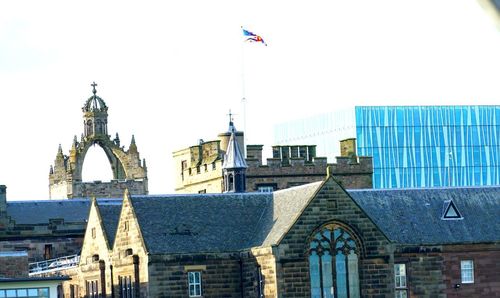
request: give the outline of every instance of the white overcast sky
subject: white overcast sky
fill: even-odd
[[[135,135],[139,151],[148,163],[149,189],[152,194],[173,192],[173,177],[172,151],[196,144],[198,139],[211,140],[227,128],[227,114],[230,108],[235,114],[236,128],[243,129],[242,90],[242,68],[244,72],[245,95],[248,100],[246,126],[249,143],[271,145],[273,140],[273,126],[281,122],[354,105],[411,104],[499,104],[500,32],[475,0],[395,0],[361,1],[329,0],[307,1],[284,0],[224,1],[189,0],[185,1],[57,1],[0,1],[0,184],[7,185],[8,200],[47,199],[49,166],[53,164],[59,143],[67,155],[74,135],[80,136],[83,131],[81,106],[91,94],[91,83],[96,80],[98,93],[109,106],[109,133],[119,132],[123,145],[129,145],[131,134]],[[89,153],[83,174],[90,180],[110,178],[110,166],[97,164],[106,157],[97,147]],[[243,43],[240,26],[261,35],[269,45]]]

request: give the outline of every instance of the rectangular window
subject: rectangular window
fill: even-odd
[[[474,271],[473,260],[462,260],[461,263],[461,282],[464,283],[474,283]]]
[[[45,260],[52,259],[53,257],[53,248],[52,244],[46,244],[44,248],[44,258]]]
[[[199,271],[194,271],[192,272],[188,272],[189,293],[189,297],[198,297],[202,295],[201,286],[201,272]]]
[[[255,185],[255,188],[257,192],[272,192],[276,190],[277,190],[277,184],[275,183],[259,183]]]
[[[394,266],[395,278],[395,297],[398,298],[406,298],[407,296],[407,286],[406,269],[406,265],[404,264],[395,264]]]
[[[119,297],[122,298],[129,298],[133,297],[133,290],[134,292],[132,280],[131,276],[127,276],[123,277],[124,276],[119,276]]]
[[[258,298],[262,298],[265,297],[264,294],[264,282],[262,274],[261,268],[259,265],[257,268],[257,282]]]
[[[258,188],[258,192],[273,192],[274,190],[275,189],[271,186],[259,186]]]
[[[49,298],[49,288],[20,288],[16,289],[0,290],[0,297],[20,297],[18,298],[30,297]]]
[[[98,298],[98,282],[96,281],[87,281],[86,283],[86,287],[87,297],[90,298]]]

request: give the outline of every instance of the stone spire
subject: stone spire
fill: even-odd
[[[134,153],[134,154],[138,152],[137,150],[137,146],[135,141],[135,137],[133,134],[132,137],[128,152],[130,153]]]
[[[224,156],[223,169],[238,169],[247,168],[247,165],[239,146],[236,140],[235,134],[233,133],[232,132],[229,142],[228,146],[226,150],[226,154]]]

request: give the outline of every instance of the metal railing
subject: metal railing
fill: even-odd
[[[75,255],[66,256],[62,257],[33,263],[29,263],[29,276],[39,275],[51,272],[54,272],[74,267],[78,266],[80,259],[79,255],[75,254]]]

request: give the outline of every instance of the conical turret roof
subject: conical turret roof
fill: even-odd
[[[231,134],[230,138],[226,152],[224,156],[223,169],[247,168],[247,165],[242,152],[241,152],[235,136],[235,130],[233,130]]]

